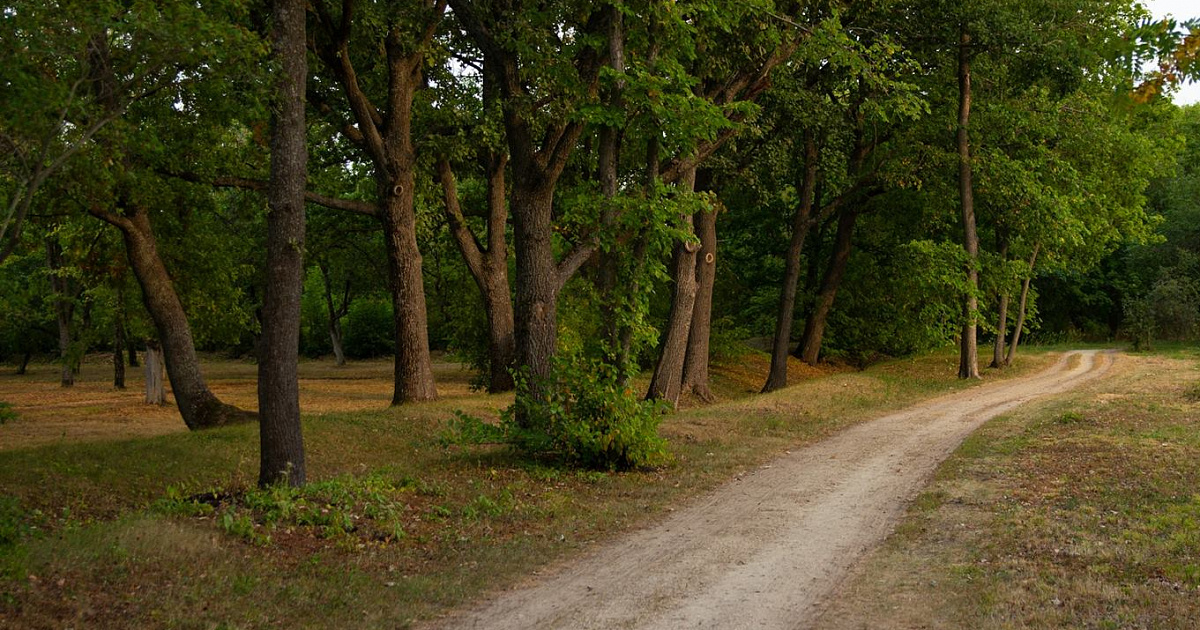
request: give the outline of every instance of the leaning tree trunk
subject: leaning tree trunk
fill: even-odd
[[[1018,308],[1018,316],[1013,334],[1004,363],[1006,366],[1011,364],[1015,356],[1022,332],[1025,320],[1026,313],[1027,299],[1040,246],[1040,243],[1034,247],[1031,255],[1027,275],[1023,281]]]
[[[677,404],[682,388],[683,368],[697,290],[696,261],[699,244],[681,242],[674,247],[673,262],[675,283],[670,311],[660,353],[646,398],[669,401],[672,405]],[[680,178],[679,185],[687,192],[694,188],[696,174],[694,167]],[[692,228],[693,216],[684,218],[685,228]]]
[[[131,266],[139,283],[146,308],[154,323],[161,346],[167,373],[181,415],[187,427],[193,430],[224,425],[233,422],[254,420],[255,415],[220,402],[207,386],[202,374],[186,315],[174,289],[172,281],[157,252],[156,240],[145,212],[137,210],[130,216],[116,216],[105,213],[101,218],[112,223],[121,229]]]
[[[960,341],[960,351],[959,378],[979,378],[977,339],[977,294],[979,283],[977,264],[979,247],[974,207],[969,132],[969,122],[971,102],[971,88],[970,35],[964,30],[961,35],[958,50],[958,70],[960,101],[957,134],[961,212],[964,234],[964,246],[968,260],[968,292],[963,305],[964,318]]]
[[[801,203],[793,218],[791,237],[786,257],[776,324],[772,345],[771,365],[767,379],[761,391],[765,393],[787,386],[787,361],[793,321],[797,287],[800,274],[801,256],[806,238],[811,227],[811,220],[818,166],[816,142],[813,134],[809,131],[805,136],[805,169],[801,191]]]
[[[846,209],[839,216],[833,254],[812,311],[806,321],[805,329],[800,348],[800,358],[809,365],[816,365],[818,361],[824,333],[828,318],[844,277],[852,248],[852,237],[857,215],[854,209]]]
[[[717,251],[716,227],[717,207],[696,214],[697,230],[701,246],[696,256],[696,291],[682,375],[682,390],[690,393],[707,402],[715,400],[709,382],[710,337],[711,333],[712,307]]]
[[[271,171],[268,189],[266,289],[264,293],[262,339],[258,368],[258,391],[260,426],[260,468],[258,484],[263,487],[275,484],[299,486],[307,481],[300,415],[298,377],[298,356],[305,231],[305,194],[307,157],[304,96],[307,76],[305,33],[305,2],[301,0],[274,0],[272,4],[273,22],[273,56],[280,63],[271,133]]]

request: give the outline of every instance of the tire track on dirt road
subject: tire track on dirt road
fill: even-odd
[[[499,630],[554,629],[605,629],[672,630],[686,628],[739,629],[807,628],[815,621],[822,599],[832,593],[858,559],[881,542],[891,531],[939,463],[984,422],[1028,401],[1069,390],[1108,371],[1114,354],[1091,350],[1066,353],[1054,366],[1036,375],[947,395],[853,427],[823,441],[794,452],[712,492],[653,527],[627,535],[521,589],[510,591],[439,621],[437,627]]]

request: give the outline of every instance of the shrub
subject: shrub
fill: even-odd
[[[394,352],[394,323],[390,300],[383,298],[368,298],[355,301],[349,309],[344,321],[344,351],[348,357],[357,359],[387,356]]]
[[[18,417],[15,411],[13,411],[10,404],[2,401],[0,401],[0,426],[11,420],[14,420]]]
[[[555,360],[550,377],[538,385],[545,398],[541,402],[532,392],[529,377],[518,376],[516,400],[502,415],[501,427],[508,442],[521,451],[533,455],[549,455],[583,467],[607,470],[622,470],[663,464],[669,459],[665,441],[656,433],[665,409],[665,403],[640,400],[628,386],[622,384],[614,367],[596,359],[562,358]]]

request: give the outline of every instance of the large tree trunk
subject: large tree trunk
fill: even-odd
[[[801,256],[806,238],[811,227],[811,218],[814,201],[818,162],[818,156],[814,134],[805,133],[805,168],[801,190],[801,203],[793,218],[791,238],[786,256],[776,325],[772,345],[771,365],[767,379],[761,391],[765,393],[787,386],[787,362],[793,321],[797,287],[800,274]]]
[[[71,326],[74,309],[74,303],[69,281],[62,273],[63,268],[62,247],[52,239],[48,239],[46,245],[48,265],[50,270],[50,281],[54,296],[54,305],[58,334],[59,359],[61,363],[61,387],[73,387],[75,371],[71,348]]]
[[[1038,254],[1040,247],[1040,243],[1034,247],[1031,255],[1027,274],[1023,281],[1018,308],[1018,316],[1008,350],[1004,360],[1006,366],[1011,365],[1016,353],[1021,336],[1026,314],[1027,298]]]
[[[834,247],[830,264],[823,279],[820,291],[815,301],[813,309],[806,321],[805,329],[800,348],[800,358],[806,363],[814,366],[818,363],[826,323],[847,268],[852,246],[853,231],[858,212],[853,209],[846,209],[839,215]]]
[[[675,281],[670,312],[660,352],[646,398],[669,401],[672,405],[677,405],[682,388],[683,365],[685,360],[697,290],[696,261],[699,243],[680,243],[676,244],[673,256],[673,265]],[[695,188],[695,168],[689,170],[681,177],[678,185],[684,190],[689,192]],[[685,227],[692,228],[694,218],[689,216],[685,218]]]
[[[258,391],[260,426],[260,468],[258,484],[263,487],[275,484],[302,485],[307,481],[299,406],[298,357],[305,229],[305,198],[307,156],[304,97],[307,74],[305,34],[305,3],[301,0],[274,0],[272,4],[273,22],[273,52],[281,71],[276,83],[276,104],[271,133],[271,173],[268,191],[266,288],[264,293],[262,339],[258,368]]]
[[[958,50],[958,72],[960,101],[957,134],[961,212],[964,235],[964,246],[968,259],[968,293],[964,300],[963,311],[964,319],[960,340],[960,351],[959,378],[979,378],[977,340],[977,291],[979,284],[977,264],[979,247],[974,206],[969,131],[971,95],[970,35],[964,30],[961,35]]]
[[[551,224],[552,190],[534,188],[518,185],[513,192],[514,228],[514,243],[516,254],[516,270],[515,339],[517,364],[528,370],[531,392],[535,401],[544,399],[546,380],[551,374],[552,360],[557,348],[557,299],[561,285],[553,249]]]
[[[385,241],[389,262],[395,333],[395,352],[393,405],[433,400],[437,397],[433,376],[429,346],[426,304],[423,281],[422,260],[417,241],[413,191],[415,180],[413,170],[414,164],[401,169],[394,181],[382,181],[379,187],[381,200],[380,217],[384,227]]]
[[[255,415],[220,402],[207,386],[202,374],[186,315],[174,289],[172,281],[157,252],[156,240],[145,212],[139,209],[126,216],[117,216],[106,213],[97,215],[121,229],[131,267],[139,283],[147,311],[154,323],[161,345],[167,372],[178,407],[186,426],[193,430],[224,425],[233,422],[254,420]]]
[[[718,209],[714,208],[696,214],[697,231],[700,241],[700,248],[696,256],[696,291],[682,375],[682,389],[707,402],[715,400],[709,382],[709,370],[712,305],[717,255],[716,221]]]

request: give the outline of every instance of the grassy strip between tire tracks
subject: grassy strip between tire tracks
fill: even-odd
[[[879,550],[860,563],[818,625],[823,628],[1200,628],[1200,379],[1195,348],[1169,347],[1160,353],[1120,356],[1111,375],[1070,394],[995,419],[971,437],[941,468],[894,534]]]
[[[616,533],[650,522],[681,502],[779,454],[905,404],[973,385],[953,379],[956,356],[942,352],[880,364],[861,372],[842,371],[815,377],[771,395],[749,396],[765,373],[766,359],[757,353],[713,370],[726,402],[669,415],[660,428],[674,454],[674,463],[661,469],[619,474],[567,470],[519,459],[499,447],[442,447],[437,439],[454,409],[492,415],[507,399],[480,395],[394,409],[324,414],[305,418],[311,487],[301,493],[248,491],[257,467],[257,437],[250,426],[138,439],[57,445],[0,451],[0,627],[90,627],[250,628],[401,627],[503,586]],[[1048,365],[1054,357],[1036,351],[1011,370],[987,373],[985,381],[1029,374]]]

